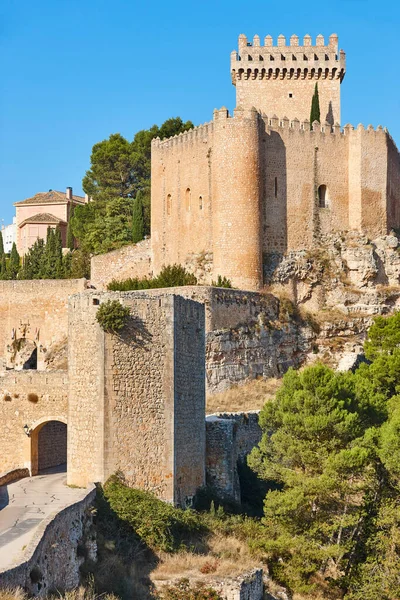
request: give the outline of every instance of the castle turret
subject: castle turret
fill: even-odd
[[[332,125],[336,122],[340,122],[340,86],[345,74],[345,52],[338,50],[338,37],[335,33],[329,37],[329,43],[325,44],[323,35],[317,35],[315,46],[308,34],[303,39],[303,45],[299,45],[299,37],[293,34],[288,42],[283,35],[279,36],[275,46],[271,36],[266,36],[262,47],[258,34],[249,42],[245,35],[239,35],[238,51],[231,52],[231,68],[232,82],[236,87],[237,105],[246,108],[254,107],[267,114],[276,114],[280,117],[286,116],[290,119],[309,119],[312,99],[316,82],[318,85],[321,114],[321,122],[327,122]]]
[[[261,120],[259,113],[253,108],[244,110],[240,108],[235,109],[234,118],[229,118],[227,108],[214,112],[214,143],[212,151],[212,167],[213,179],[212,192],[213,204],[212,217],[213,239],[213,280],[217,279],[218,275],[225,276],[232,281],[233,286],[245,289],[257,289],[262,286],[263,279],[262,268],[262,245],[260,195],[261,177],[260,142]]]

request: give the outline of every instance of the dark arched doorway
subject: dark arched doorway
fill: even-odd
[[[49,470],[66,471],[67,463],[67,425],[63,422],[56,420],[49,420],[37,426],[31,433],[31,466],[32,476]]]

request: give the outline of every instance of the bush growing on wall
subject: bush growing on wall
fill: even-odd
[[[116,300],[109,300],[100,306],[96,315],[96,319],[104,331],[111,333],[117,333],[122,330],[130,313],[130,309],[121,305],[121,303]]]
[[[112,280],[108,285],[108,290],[115,291],[123,291],[151,289],[174,287],[193,285],[197,285],[197,278],[180,265],[176,264],[163,267],[163,268],[158,276],[153,278],[132,278],[120,281],[116,280]]]

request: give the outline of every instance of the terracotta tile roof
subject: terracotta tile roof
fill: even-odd
[[[66,224],[66,222],[59,218],[49,213],[40,213],[26,219],[18,225],[21,227],[28,223],[32,223],[34,224],[38,223],[51,224]]]
[[[65,192],[61,192],[53,190],[49,190],[48,192],[42,192],[38,193],[32,197],[18,202],[14,203],[14,206],[25,205],[32,205],[55,204],[64,204],[68,202]],[[72,198],[74,202],[80,203],[84,203],[84,197],[73,195]]]

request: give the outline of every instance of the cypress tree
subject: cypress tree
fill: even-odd
[[[0,279],[7,279],[7,266],[6,257],[5,253],[3,253],[0,263]]]
[[[1,231],[0,233],[0,260],[4,253],[4,249],[3,238]]]
[[[11,279],[16,279],[20,268],[20,257],[17,250],[15,242],[14,242],[11,250],[9,262],[7,272],[8,270],[8,278]]]
[[[136,243],[140,241],[144,238],[144,229],[143,206],[142,193],[138,192],[133,205],[133,217],[132,238],[132,242]]]
[[[61,232],[59,228],[57,227],[54,232],[54,278],[60,279],[64,277],[64,266],[62,248],[62,241]]]
[[[319,100],[318,85],[316,82],[315,87],[315,89],[314,94],[312,98],[311,110],[310,119],[310,126],[312,130],[312,125],[314,121],[320,122],[320,107]]]
[[[71,251],[74,250],[75,246],[75,238],[72,231],[72,227],[71,220],[73,216],[74,210],[74,205],[72,202],[71,205],[68,223],[67,230],[67,238],[66,245]]]

